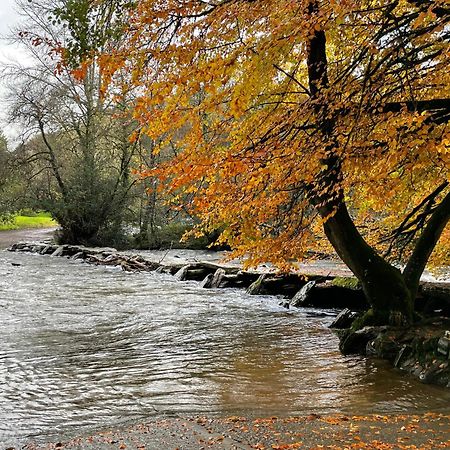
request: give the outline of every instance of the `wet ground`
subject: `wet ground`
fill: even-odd
[[[268,418],[248,419],[236,416],[220,419],[209,419],[205,417],[191,418],[167,419],[147,422],[117,429],[107,429],[91,435],[75,438],[68,441],[41,445],[27,445],[26,450],[70,449],[75,450],[89,449],[102,450],[124,449],[137,450],[231,450],[272,449],[276,450],[297,449],[420,449],[450,449],[450,416],[433,414],[417,415],[391,415],[347,416],[343,415],[321,416],[313,414],[308,416],[289,418],[272,417]]]

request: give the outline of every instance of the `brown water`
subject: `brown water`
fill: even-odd
[[[65,259],[1,251],[0,257],[0,443],[5,446],[22,444],[31,438],[41,441],[156,415],[178,414],[243,415],[257,416],[337,412],[348,413],[450,411],[450,392],[444,389],[423,385],[379,363],[340,355],[336,336],[327,328],[333,312],[307,310],[288,311],[278,306],[279,298],[248,296],[240,290],[203,290],[194,282],[177,282],[169,275],[150,273],[126,273],[114,268],[98,267]]]

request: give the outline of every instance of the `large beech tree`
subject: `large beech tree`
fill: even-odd
[[[238,256],[247,256],[250,264],[270,260],[282,268],[305,256],[305,250],[324,248],[323,235],[358,278],[372,307],[364,322],[411,324],[420,277],[440,238],[434,259],[448,264],[450,201],[449,175],[450,139],[449,45],[450,9],[446,0],[209,0],[141,0],[133,2],[90,2],[92,17],[98,17],[99,11],[120,22],[121,38],[100,54],[95,52],[97,39],[74,40],[65,52],[69,58],[81,53],[84,58],[96,58],[101,66],[105,86],[138,86],[141,94],[134,106],[133,115],[140,124],[140,130],[164,146],[175,142],[182,150],[177,157],[146,174],[158,174],[172,193],[195,192],[191,206],[201,219],[204,232],[225,225],[221,239],[230,243]],[[71,5],[60,18],[76,17],[77,6]],[[127,80],[114,74],[128,70]],[[392,262],[403,263],[402,271]]]

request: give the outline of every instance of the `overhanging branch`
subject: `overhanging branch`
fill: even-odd
[[[391,112],[399,112],[405,109],[410,112],[418,112],[420,113],[425,112],[429,113],[432,121],[437,124],[449,122],[450,116],[450,98],[445,98],[443,99],[434,99],[415,101],[393,102],[389,102],[384,105],[383,110],[384,113]]]

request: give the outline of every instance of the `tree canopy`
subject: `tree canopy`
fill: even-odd
[[[231,243],[236,255],[246,256],[251,264],[269,260],[284,269],[293,260],[304,258],[307,250],[324,250],[326,238],[361,281],[371,304],[411,318],[411,303],[416,294],[419,278],[440,236],[440,245],[434,256],[439,263],[449,263],[450,232],[446,225],[450,216],[449,170],[450,164],[449,28],[450,10],[445,0],[329,0],[221,0],[211,1],[189,0],[110,2],[106,0],[92,3],[92,15],[103,7],[103,15],[121,11],[114,16],[121,33],[92,39],[93,45],[71,46],[65,57],[72,62],[76,52],[85,60],[96,59],[101,67],[104,86],[115,96],[132,87],[140,90],[131,113],[140,126],[139,132],[158,141],[159,148],[175,144],[181,151],[170,161],[142,174],[160,177],[175,197],[187,192],[192,194],[190,206],[201,219],[204,232],[224,226],[221,240]],[[385,257],[407,264],[402,274],[387,263]],[[379,288],[383,279],[392,292]],[[374,293],[374,284],[383,294]]]

